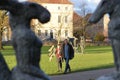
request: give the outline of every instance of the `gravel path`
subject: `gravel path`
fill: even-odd
[[[50,76],[52,80],[93,80],[105,74],[107,74],[111,73],[115,71],[115,68],[107,68],[109,69],[105,69],[95,70],[89,71],[79,72],[66,74],[53,76]]]

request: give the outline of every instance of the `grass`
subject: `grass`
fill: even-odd
[[[91,70],[100,69],[114,67],[113,58],[112,50],[110,46],[95,46],[91,47],[86,47],[85,52],[85,54],[75,54],[74,60],[73,58],[70,62],[70,63],[72,71],[73,72],[82,71]],[[47,47],[43,47],[42,50],[41,63],[40,61],[41,67],[43,70],[44,71],[48,74],[51,75],[62,74],[57,72],[57,68],[56,57],[54,57],[50,63],[48,55],[48,49],[50,48],[48,45]],[[16,64],[16,61],[13,49],[11,46],[5,46],[5,48],[4,46],[5,50],[1,50],[2,54],[3,54],[8,65],[11,70]],[[65,62],[63,62],[63,69],[64,71],[65,63]]]

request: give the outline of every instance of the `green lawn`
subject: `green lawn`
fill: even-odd
[[[71,65],[72,72],[83,71],[97,69],[106,68],[113,67],[114,65],[113,61],[113,57],[112,50],[110,46],[96,46],[92,47],[86,47],[85,52],[85,54],[75,54],[75,55],[74,59],[70,61],[70,65]],[[53,58],[51,62],[49,61],[48,52],[47,52],[49,48],[50,47],[43,47],[42,50],[41,63],[40,61],[41,67],[43,70],[44,71],[48,74],[51,75],[58,74],[62,74],[57,72],[57,68],[56,57]],[[16,64],[16,60],[14,54],[14,52],[11,46],[5,46],[5,48],[4,46],[5,50],[1,50],[2,54],[3,54],[10,69],[12,69]],[[63,69],[64,71],[65,64],[63,61]]]

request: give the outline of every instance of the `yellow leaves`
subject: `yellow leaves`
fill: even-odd
[[[4,11],[0,11],[0,29],[1,29],[6,26],[8,26],[8,16],[5,14],[8,12]]]

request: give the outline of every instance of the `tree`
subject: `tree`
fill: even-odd
[[[82,0],[80,5],[79,6],[80,10],[80,14],[82,17],[80,20],[80,25],[78,25],[82,28],[81,29],[82,34],[81,35],[85,37],[86,37],[86,29],[89,25],[88,20],[91,15],[92,14],[87,14],[90,13],[91,10],[87,7],[89,5],[84,1]]]
[[[85,1],[81,0],[81,4],[79,6],[79,11],[80,15],[79,13],[80,17],[78,18],[76,19],[78,20],[74,20],[74,26],[79,26],[79,31],[78,28],[75,32],[74,30],[74,35],[79,38],[81,37],[79,36],[84,36],[86,39],[87,36],[87,32],[86,31],[87,27],[91,24],[88,23],[88,20],[91,15],[92,14],[88,14],[92,11],[87,7],[88,5]],[[75,33],[81,33],[79,35]]]
[[[80,45],[82,53],[84,53],[85,45],[85,41],[88,35],[87,34],[87,29],[90,25],[88,21],[89,17],[92,15],[88,13],[90,13],[90,9],[87,7],[87,3],[85,1],[81,1],[81,4],[79,6],[79,11],[80,15],[79,13],[80,17],[78,18],[76,19],[78,20],[74,20],[75,22],[74,21],[74,26],[78,26],[79,28],[75,31],[74,32],[74,36],[78,38],[80,41]]]
[[[91,26],[88,22],[88,20],[91,15],[92,14],[87,14],[87,15],[83,17],[79,17],[75,22],[74,20],[74,28],[75,28],[77,29],[74,29],[74,36],[77,36],[75,37],[80,38],[80,36],[85,36],[83,37],[87,38],[89,34],[87,32],[89,27],[90,29]],[[76,26],[77,26],[78,27],[76,27]]]
[[[75,18],[73,24],[74,24],[74,28],[76,27],[75,31],[74,29],[74,36],[76,36],[79,40],[81,35],[82,36],[83,36],[88,39],[92,39],[92,41],[94,41],[94,37],[99,33],[103,33],[103,20],[102,19],[96,24],[89,24],[88,21],[89,17],[93,14],[91,14],[91,10],[87,7],[87,3],[85,1],[81,0],[81,4],[79,6],[79,13],[81,13],[77,15],[81,15],[76,17]],[[77,27],[76,26],[77,26],[79,27]]]
[[[2,42],[2,36],[3,32],[7,27],[8,29],[8,16],[6,14],[8,13],[5,11],[0,11],[0,49],[3,49]]]
[[[95,41],[104,41],[105,38],[103,34],[99,33],[97,34],[96,35],[94,38]]]

